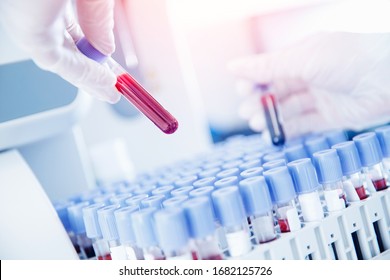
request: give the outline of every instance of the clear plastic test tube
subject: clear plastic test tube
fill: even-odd
[[[105,56],[90,44],[85,37],[76,42],[77,47],[80,51],[82,53],[91,59],[101,63],[106,62],[110,68],[117,76],[117,82],[115,86],[121,94],[147,117],[162,131],[167,134],[172,134],[178,129],[178,121],[166,110],[125,70],[115,61],[110,57]]]
[[[110,249],[111,255],[112,260],[126,260],[127,258],[126,253],[124,247],[120,244],[118,232],[115,219],[114,212],[119,209],[119,205],[112,205],[101,208],[97,211],[98,215],[98,219],[103,238],[107,241]]]
[[[342,177],[343,177],[341,165],[339,157],[335,149],[328,149],[317,152],[313,154],[313,159],[319,181],[323,188],[323,192],[327,208],[329,212],[339,211],[345,208],[347,204],[345,193],[343,188]]]
[[[97,260],[112,260],[109,247],[107,241],[103,239],[99,224],[98,219],[97,211],[105,205],[101,203],[96,203],[98,204],[93,204],[83,208],[83,218],[86,230],[86,236],[92,240],[92,244]]]
[[[257,243],[265,243],[273,240],[277,237],[274,224],[273,207],[267,184],[263,176],[255,176],[243,180],[239,183],[239,187],[241,195],[242,196],[247,216],[250,220],[250,223]]]
[[[241,196],[238,187],[225,187],[217,190],[212,193],[212,199],[214,207],[215,207],[216,215],[224,230],[227,244],[227,252],[230,257],[238,257],[247,253],[253,248],[250,239],[250,232]]]
[[[345,193],[346,191],[347,200],[351,202],[358,201],[365,199],[368,197],[366,189],[364,182],[362,171],[362,167],[360,159],[355,143],[352,141],[345,141],[332,146],[333,149],[336,149],[339,156],[344,177],[343,178],[343,182]]]
[[[281,233],[296,231],[300,229],[301,225],[298,214],[298,211],[295,204],[295,200],[296,194],[293,181],[291,176],[288,170],[287,166],[282,166],[265,171],[263,174],[269,187],[271,198],[276,208],[276,216],[279,226]]]
[[[302,215],[305,222],[310,222],[319,221],[324,218],[324,211],[321,203],[320,196],[318,190],[321,187],[318,181],[315,169],[310,158],[306,158],[293,161],[287,164],[289,170],[292,176],[294,182],[295,188],[297,193]]]
[[[193,238],[198,253],[199,259],[206,260],[219,260],[223,259],[222,253],[215,238],[216,227],[215,226],[213,212],[212,203],[208,197],[203,196],[201,197],[193,198],[185,202],[183,206],[188,223],[189,227],[189,231],[191,238]]]
[[[132,224],[132,214],[140,210],[137,206],[128,206],[126,207],[120,208],[114,211],[116,226],[120,242],[124,249],[126,253],[126,258],[129,260],[140,260],[144,259],[142,249],[137,246],[134,231]]]
[[[275,97],[269,90],[268,85],[258,85],[257,88],[261,93],[260,100],[263,108],[266,121],[268,129],[270,133],[272,143],[277,146],[280,146],[284,144],[285,140],[284,130],[283,130],[280,119],[276,102]]]
[[[159,247],[163,250],[164,254],[168,260],[198,260],[197,253],[192,250],[185,214],[183,209],[179,207],[170,207],[172,208],[167,208],[157,211],[154,215],[154,226],[156,235],[159,243]]]
[[[372,183],[376,191],[380,191],[386,189],[387,185],[383,168],[382,162],[382,158],[383,158],[380,146],[379,141],[374,132],[367,132],[353,137],[353,141],[354,141],[358,150],[363,167],[363,171],[366,176],[368,184]]]
[[[146,208],[139,211],[132,213],[131,218],[131,225],[134,231],[134,234],[137,246],[141,248],[145,260],[165,260],[166,258],[158,243],[153,225],[153,216],[157,209],[155,208]]]

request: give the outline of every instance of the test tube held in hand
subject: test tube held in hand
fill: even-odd
[[[155,124],[162,131],[167,134],[172,134],[178,129],[178,122],[163,106],[150,95],[147,90],[140,85],[133,77],[114,60],[110,57],[106,56],[93,47],[85,37],[76,42],[77,48],[86,56],[100,63],[106,62],[109,67],[117,76],[117,81],[115,86],[120,93],[131,103]]]

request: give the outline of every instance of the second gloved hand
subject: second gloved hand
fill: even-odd
[[[302,134],[340,128],[358,130],[377,125],[390,121],[390,34],[367,34],[345,33],[339,33],[319,33],[283,51],[257,55],[236,60],[229,64],[229,68],[239,79],[238,83],[239,91],[243,96],[243,101],[240,107],[240,115],[249,120],[250,127],[256,131],[261,131],[265,129],[265,122],[258,94],[253,90],[255,84],[267,84],[271,85],[280,107],[280,112],[283,117],[283,126],[288,139]]]
[[[78,20],[77,24],[70,0],[36,0],[32,1],[16,0],[1,0],[0,5],[0,20],[11,38],[22,48],[26,51],[38,66],[55,73],[82,90],[101,100],[114,103],[120,99],[120,95],[115,88],[116,76],[106,67],[86,57],[77,50],[75,42],[83,36],[97,49],[105,55],[109,55],[114,51],[115,47],[113,32],[113,18],[114,0],[76,0]]]

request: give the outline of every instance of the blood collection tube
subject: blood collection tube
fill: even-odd
[[[215,237],[216,228],[215,226],[213,212],[212,203],[208,197],[202,196],[203,197],[193,198],[185,202],[183,206],[189,227],[189,231],[191,238],[193,238],[198,253],[199,259],[206,260],[219,260],[223,259],[222,253],[218,245],[218,242]]]
[[[79,256],[80,256],[80,248],[78,244],[77,243],[76,236],[74,232],[70,223],[68,212],[67,208],[72,205],[74,205],[74,202],[67,202],[65,203],[56,203],[55,205],[55,209],[71,241],[74,248]]]
[[[303,219],[306,222],[321,221],[324,217],[324,211],[321,203],[320,196],[318,190],[321,187],[318,181],[315,169],[310,158],[303,158],[291,162],[287,164],[288,168],[293,179]]]
[[[186,221],[185,214],[183,209],[179,207],[173,207],[169,208],[165,208],[156,212],[154,215],[154,222],[156,235],[159,242],[159,247],[163,250],[164,254],[168,260],[194,260],[198,259],[197,253],[192,250],[192,246],[190,244],[190,239]]]
[[[345,193],[343,188],[342,177],[343,177],[340,159],[335,149],[326,149],[313,154],[313,159],[319,181],[323,188],[323,193],[327,208],[329,212],[339,211],[345,208],[347,203]]]
[[[271,198],[276,208],[276,216],[279,226],[281,233],[297,231],[301,228],[301,224],[299,219],[298,212],[295,201],[296,195],[295,189],[292,178],[288,170],[287,166],[280,166],[282,167],[277,167],[264,172],[263,174],[269,187]]]
[[[366,176],[367,183],[373,185],[376,191],[380,191],[387,188],[387,184],[385,178],[382,162],[382,154],[380,146],[379,141],[374,132],[367,132],[353,137],[353,141],[354,141],[358,150],[363,168],[363,171]]]
[[[344,175],[343,180],[344,191],[346,192],[347,200],[351,202],[358,201],[365,199],[368,197],[364,182],[362,171],[362,167],[358,152],[355,143],[352,141],[346,141],[333,145],[332,148],[337,150],[338,155],[340,159],[343,175]]]
[[[272,93],[269,92],[268,86],[264,85],[258,85],[257,87],[261,92],[261,103],[263,108],[266,121],[268,129],[270,133],[272,143],[277,146],[280,146],[284,144],[285,140],[284,130],[283,129],[280,120],[276,102],[275,97]]]
[[[263,176],[255,176],[242,180],[239,184],[240,193],[243,199],[247,217],[249,217],[253,232],[257,243],[265,243],[273,240],[277,237],[274,224],[274,220],[272,208],[273,207],[267,184]]]
[[[383,156],[383,161],[382,159],[383,167],[384,167],[387,179],[388,181],[390,178],[390,126],[382,126],[384,127],[376,128],[375,132],[379,141]]]
[[[86,235],[86,231],[84,222],[83,217],[82,209],[90,204],[88,202],[81,202],[74,205],[69,206],[67,209],[70,223],[74,233],[76,237],[76,242],[80,249],[79,257],[82,259],[90,259],[95,257],[95,253],[92,246],[92,242]]]
[[[108,242],[111,254],[112,260],[123,260],[127,259],[126,252],[123,246],[120,244],[118,232],[115,219],[114,213],[119,207],[119,205],[112,205],[101,208],[97,211],[98,215],[98,219],[103,238]]]
[[[238,187],[225,187],[217,190],[212,193],[212,201],[216,211],[216,215],[224,230],[227,244],[227,252],[230,257],[238,257],[247,253],[253,248],[250,239],[250,232],[241,196]]]
[[[131,218],[131,225],[133,229],[136,243],[142,250],[143,255],[145,260],[165,260],[166,258],[160,247],[159,248],[153,225],[153,216],[157,209],[155,208],[146,208],[139,211],[132,213]]]
[[[116,226],[121,245],[122,245],[126,253],[126,258],[129,260],[140,260],[144,259],[142,249],[137,246],[134,231],[132,224],[132,214],[140,210],[137,206],[128,206],[121,208],[117,209],[114,213]]]
[[[121,94],[147,117],[162,131],[167,134],[172,134],[177,130],[178,126],[177,120],[154,99],[142,86],[113,59],[104,55],[91,45],[84,37],[77,42],[77,48],[85,55],[91,59],[101,63],[106,62],[110,68],[117,76],[117,82],[115,86]]]
[[[92,244],[96,257],[96,259],[101,260],[112,260],[109,247],[107,241],[102,238],[102,234],[100,228],[100,224],[99,226],[97,211],[105,205],[101,203],[98,203],[87,206],[83,208],[83,218],[86,230],[86,236],[92,240]]]

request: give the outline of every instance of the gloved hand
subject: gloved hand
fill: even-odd
[[[367,34],[345,33],[340,32],[330,33],[323,32],[312,36],[283,51],[261,54],[232,61],[228,66],[231,71],[240,78],[237,89],[244,98],[239,110],[241,116],[249,120],[250,127],[256,131],[263,131],[266,125],[260,103],[259,92],[254,92],[254,84],[270,84],[280,106],[286,138],[291,138],[309,132],[316,132],[339,128],[357,130],[381,124],[390,121],[390,34]]]
[[[46,70],[52,71],[82,90],[100,99],[114,104],[120,99],[120,95],[115,88],[116,76],[106,67],[86,57],[77,50],[75,42],[84,36],[97,49],[106,55],[110,55],[115,49],[113,30],[114,23],[113,18],[114,0],[75,0],[79,25],[75,19],[71,2],[67,0],[36,0],[32,1],[16,0],[0,0],[0,20],[11,38],[28,53],[37,65]]]

